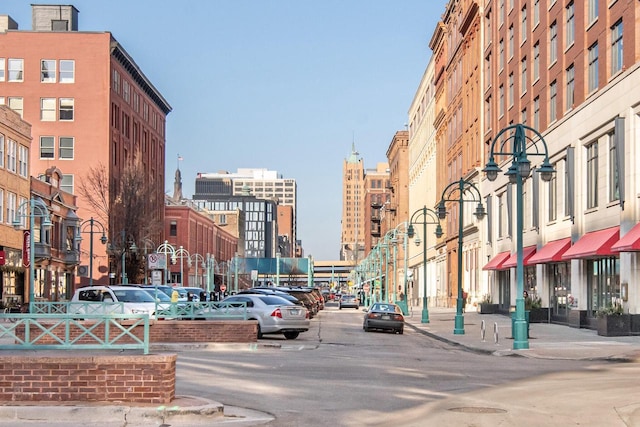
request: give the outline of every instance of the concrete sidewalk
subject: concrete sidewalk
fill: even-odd
[[[498,314],[479,314],[475,312],[464,312],[464,334],[453,334],[456,310],[452,308],[429,308],[429,323],[421,323],[421,311],[418,307],[405,318],[408,327],[445,342],[457,345],[473,351],[498,355],[515,355],[534,358],[580,360],[598,360],[621,361],[640,360],[640,336],[610,337],[599,336],[595,330],[580,329],[562,325],[542,323],[531,323],[529,331],[529,349],[513,350],[513,343],[510,317]],[[484,327],[484,337],[482,332]]]

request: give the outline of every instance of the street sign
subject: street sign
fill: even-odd
[[[162,271],[158,270],[153,270],[151,273],[151,280],[153,285],[161,285],[162,283]]]
[[[364,284],[363,287],[363,291],[365,292],[369,292],[370,290],[370,285],[368,284]]]
[[[227,288],[226,285],[222,284],[224,285],[220,285],[220,288],[221,292],[225,292]]]
[[[147,255],[148,267],[149,270],[162,270],[166,269],[166,254],[156,253],[152,253]]]

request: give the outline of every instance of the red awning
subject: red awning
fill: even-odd
[[[617,252],[625,252],[640,251],[640,223],[638,223],[628,232],[616,243],[612,247],[612,251]]]
[[[498,254],[487,264],[483,267],[483,270],[498,270],[502,269],[502,265],[506,259],[510,256],[510,252],[506,251],[508,252],[502,252]]]
[[[529,264],[537,264],[553,262],[562,262],[562,256],[571,246],[571,238],[566,238],[554,241],[548,243],[529,259]]]
[[[582,258],[587,258],[603,256],[614,256],[618,255],[610,249],[619,240],[619,226],[584,234],[571,248],[566,251],[562,257],[563,260]]]
[[[533,265],[529,261],[530,257],[536,252],[536,246],[534,245],[523,248],[523,266]],[[503,269],[509,268],[517,266],[517,251],[511,255],[509,259],[502,264]]]

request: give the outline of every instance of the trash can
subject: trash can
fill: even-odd
[[[527,338],[528,340],[530,336],[529,332],[530,322],[530,312],[529,310],[525,310],[525,318],[527,329],[526,327],[527,333]],[[516,313],[514,308],[511,310],[512,326],[512,335],[515,328]]]

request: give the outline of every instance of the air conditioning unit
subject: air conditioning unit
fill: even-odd
[[[89,277],[89,267],[86,265],[80,265],[78,266],[77,267],[77,276],[82,277]]]

